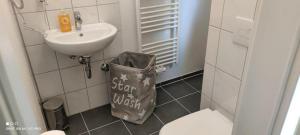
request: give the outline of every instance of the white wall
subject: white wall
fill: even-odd
[[[201,70],[203,70],[204,65],[204,61],[206,46],[207,35],[208,29],[207,31],[209,17],[210,5],[210,1],[204,0],[181,0],[180,7],[179,42],[179,59],[178,63],[172,66],[168,71],[163,73],[158,76],[157,82],[160,82],[168,80],[190,73]],[[122,22],[122,27],[125,34],[123,36],[123,45],[125,50],[138,51],[137,41],[137,37],[135,11],[135,0],[122,0],[120,2]]]
[[[1,83],[3,87],[5,95],[12,110],[11,112],[15,119],[16,120],[11,122],[19,122],[21,127],[27,128],[34,127],[41,128],[41,130],[25,131],[22,133],[26,135],[28,131],[28,134],[39,134],[45,130],[45,125],[38,100],[37,92],[34,83],[29,64],[23,44],[23,43],[13,10],[11,7],[9,0],[0,0],[0,18],[1,23],[0,28],[0,73]]]
[[[283,92],[285,88],[289,72],[297,45],[299,44],[299,33],[300,19],[299,15],[300,9],[300,0],[290,0],[289,2],[278,0],[264,0],[262,6],[256,37],[254,43],[253,52],[251,52],[251,61],[246,65],[250,65],[247,71],[246,79],[243,83],[243,89],[238,107],[238,113],[234,127],[234,134],[239,135],[271,135],[273,126],[280,103]]]
[[[100,65],[104,62],[108,62],[111,58],[115,57],[123,51],[138,51],[137,40],[135,4],[135,0],[90,0],[86,1],[78,0],[48,0],[48,5],[46,5],[46,11],[44,14],[42,5],[39,1],[33,0],[25,0],[25,9],[19,11],[18,17],[19,23],[22,29],[22,33],[25,40],[25,44],[31,63],[40,94],[43,101],[53,97],[61,97],[65,102],[65,106],[69,115],[75,114],[93,108],[101,106],[108,103],[108,98],[107,91],[109,84],[108,79],[109,75],[100,70]],[[70,60],[68,56],[55,52],[45,45],[42,35],[38,33],[24,28],[22,14],[27,25],[41,31],[56,28],[58,27],[57,18],[57,14],[60,9],[64,9],[71,14],[71,21],[73,19],[72,11],[77,10],[81,12],[84,24],[93,23],[104,21],[117,26],[119,30],[118,36],[112,44],[103,51],[98,52],[94,57],[92,62],[93,76],[91,80],[87,79],[83,70],[83,66],[79,65],[77,61]],[[159,76],[158,82],[164,81],[203,69],[204,58],[209,14],[209,6],[210,2],[206,0],[188,0],[190,1],[181,0],[181,4],[180,15],[181,13],[180,28],[179,63],[175,65],[168,71]]]
[[[179,50],[178,63],[172,67],[166,72],[163,73],[158,76],[158,82],[164,81],[184,75],[190,73],[204,69],[204,62],[206,47],[207,36],[208,30],[207,31],[209,21],[210,1],[204,0],[180,0],[180,10],[179,39]]]
[[[256,10],[257,0],[212,0],[208,37],[207,46],[207,50],[205,60],[204,78],[202,90],[201,109],[209,107],[217,110],[221,112],[226,116],[232,120],[234,119],[236,110],[236,106],[238,99],[246,58],[248,51],[248,47],[244,46],[234,43],[232,38],[237,27],[236,22],[236,16],[247,18],[254,21]]]

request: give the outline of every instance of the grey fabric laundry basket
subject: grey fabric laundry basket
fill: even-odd
[[[110,62],[111,89],[110,93],[111,97],[111,112],[113,116],[120,118],[133,123],[139,124],[143,124],[152,113],[155,107],[156,103],[156,91],[155,84],[156,80],[155,61],[155,56],[153,55],[129,52],[124,52]]]

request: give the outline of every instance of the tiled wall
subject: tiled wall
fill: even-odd
[[[228,117],[233,120],[237,103],[242,78],[243,74],[244,66],[248,49],[247,47],[241,46],[236,44],[232,42],[232,37],[235,27],[235,17],[238,16],[247,18],[254,19],[255,12],[257,0],[212,0],[209,29],[208,36],[206,56],[205,60],[204,79],[202,91],[202,96],[201,107],[204,108],[210,107],[210,108],[219,110]]]
[[[100,70],[100,67],[102,63],[118,55],[123,50],[122,43],[122,35],[120,11],[118,0],[47,0],[48,2],[45,8],[47,10],[44,12],[42,3],[38,2],[41,0],[25,0],[25,7],[23,10],[17,11],[17,15],[19,23],[33,70],[37,84],[39,92],[43,101],[44,101],[52,97],[60,97],[65,101],[65,105],[68,115],[72,115],[83,111],[103,105],[108,103],[107,84],[106,73]],[[79,64],[77,60],[71,60],[68,56],[56,52],[52,50],[46,45],[42,36],[40,33],[35,31],[44,31],[50,29],[58,28],[57,14],[61,9],[63,9],[69,13],[70,13],[71,19],[74,25],[73,11],[80,11],[83,20],[83,24],[95,23],[104,21],[113,24],[119,29],[117,37],[110,46],[103,51],[96,54],[92,57],[92,72],[93,76],[91,79],[87,79],[84,72],[83,66]],[[28,26],[34,28],[34,30],[27,29],[23,26],[24,22]]]

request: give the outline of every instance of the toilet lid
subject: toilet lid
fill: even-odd
[[[213,111],[209,109],[199,111],[183,117],[176,120],[165,125],[161,130],[159,135],[231,135],[233,123],[228,119],[220,113],[217,111]]]
[[[65,135],[64,131],[54,130],[50,131],[48,131],[41,134],[42,135]]]

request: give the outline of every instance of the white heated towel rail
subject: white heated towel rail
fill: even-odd
[[[179,13],[179,0],[136,0],[136,7],[137,27],[139,47],[139,51],[143,53],[149,54],[153,54],[157,56],[156,63],[158,68],[163,69],[167,69],[164,67],[176,63],[178,60],[178,35]]]

